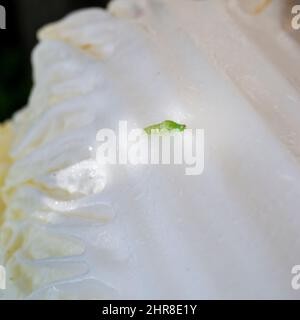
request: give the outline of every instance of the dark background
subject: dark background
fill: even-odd
[[[32,84],[31,75],[31,67],[30,54],[37,41],[36,38],[36,32],[42,26],[48,23],[60,19],[72,11],[80,8],[91,7],[105,7],[110,0],[18,0],[10,0],[4,1],[0,0],[0,5],[4,6],[6,10],[6,30],[0,30],[0,122],[10,118],[15,111],[26,105]]]

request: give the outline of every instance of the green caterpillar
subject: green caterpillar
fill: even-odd
[[[185,130],[186,129],[186,125],[184,124],[179,124],[173,121],[169,120],[166,120],[161,123],[152,125],[145,128],[144,131],[149,135],[154,132],[158,132],[159,133],[165,131],[177,131],[181,132]]]

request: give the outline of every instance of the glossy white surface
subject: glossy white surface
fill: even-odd
[[[299,36],[285,25],[286,9],[282,1],[274,1],[259,14],[244,1],[142,0],[120,0],[112,3],[108,12],[97,9],[90,9],[73,14],[60,22],[44,28],[39,35],[41,41],[33,55],[35,85],[29,104],[14,120],[15,142],[11,151],[14,161],[6,179],[5,194],[8,205],[5,214],[6,219],[1,231],[8,234],[2,258],[12,279],[5,296],[16,298],[156,298],[206,298],[299,298],[299,293],[291,288],[291,268],[300,262],[300,124],[300,103]],[[119,120],[127,120],[131,127],[144,127],[170,118],[193,128],[205,128],[205,170],[201,176],[185,176],[183,171],[173,167],[110,167],[100,170],[95,163],[95,133],[102,128],[116,128]]]

